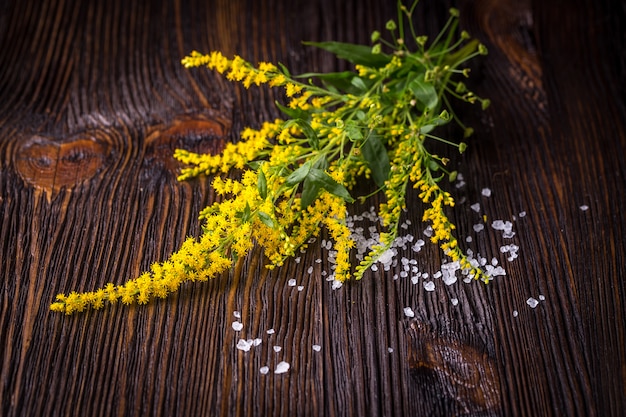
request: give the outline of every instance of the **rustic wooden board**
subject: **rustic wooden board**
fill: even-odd
[[[461,235],[474,237],[469,247],[506,265],[508,275],[490,285],[438,282],[433,293],[382,270],[334,291],[321,274],[328,266],[319,242],[297,262],[268,274],[256,252],[230,274],[206,284],[187,285],[170,299],[139,307],[116,306],[69,317],[47,311],[56,293],[94,289],[110,281],[120,283],[168,256],[187,236],[198,232],[197,212],[215,198],[206,179],[178,184],[172,152],[177,146],[200,151],[217,151],[243,128],[277,116],[274,91],[241,88],[203,70],[184,70],[178,60],[193,49],[238,54],[252,61],[281,61],[295,72],[346,68],[325,54],[300,45],[303,40],[368,42],[370,32],[395,16],[395,2],[309,0],[305,1],[57,1],[40,2],[7,1],[0,5],[0,401],[0,415],[330,415],[621,415],[626,408],[626,250],[624,242],[626,219],[626,37],[626,9],[617,2],[482,0],[460,2],[463,26],[487,45],[491,54],[474,67],[474,88],[493,102],[486,114],[465,107],[460,114],[477,130],[465,155],[454,160],[467,184],[453,192],[459,202],[453,213]],[[423,0],[414,19],[426,34],[435,34],[445,20],[449,2]],[[515,238],[507,239],[489,227],[477,234],[472,229],[484,213],[489,220],[514,220]],[[420,253],[402,252],[418,260],[421,271],[435,272],[441,263],[438,250],[427,245]],[[413,194],[407,233],[421,235],[420,208]],[[511,242],[520,246],[519,258],[509,263],[498,248]],[[292,364],[287,374],[259,373],[261,366],[275,367],[282,359]],[[246,353],[235,348],[238,338],[258,338],[263,342]],[[245,327],[238,334],[230,327],[237,310]],[[546,298],[532,310],[525,300],[541,295]],[[404,316],[407,305],[415,311],[414,319]],[[493,191],[490,198],[480,195],[485,186]],[[303,290],[286,285],[292,277]],[[469,208],[479,201],[480,214]]]

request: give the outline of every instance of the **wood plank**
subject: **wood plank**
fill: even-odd
[[[574,1],[565,8],[558,1],[461,1],[462,25],[486,44],[491,54],[473,68],[476,92],[493,100],[484,116],[472,108],[462,108],[461,114],[476,130],[467,153],[453,161],[464,175],[465,187],[451,189],[461,203],[451,212],[467,245],[487,259],[496,258],[508,271],[488,287],[480,283],[445,285],[438,279],[432,292],[406,278],[392,279],[396,271],[378,271],[334,291],[321,273],[330,267],[319,241],[295,263],[268,273],[257,250],[228,275],[204,284],[189,284],[169,299],[138,307],[113,306],[68,318],[48,311],[48,304],[58,292],[95,289],[111,281],[121,283],[166,257],[199,228],[196,213],[215,198],[208,178],[179,184],[171,153],[176,147],[216,153],[244,127],[277,117],[274,91],[242,88],[204,70],[185,70],[178,61],[191,50],[219,50],[255,61],[281,61],[295,72],[347,69],[324,53],[300,45],[303,40],[368,42],[370,32],[395,16],[395,2],[357,1],[149,1],[143,2],[58,0],[41,3],[10,1],[0,7],[0,341],[0,415],[476,415],[619,415],[626,407],[625,287],[626,161],[626,38],[617,36],[626,21],[626,10],[611,2]],[[423,1],[414,19],[431,37],[443,25],[450,2]],[[426,245],[417,255],[409,247],[399,255],[416,259],[421,272],[435,273],[442,262],[439,249]],[[420,201],[412,193],[407,233],[422,236]],[[514,221],[515,238],[507,239],[488,225],[495,219]],[[244,353],[235,347],[240,338],[260,338],[263,343]],[[512,243],[520,245],[519,258],[509,262],[499,247]],[[271,372],[281,359],[290,363],[291,369],[281,376]],[[484,213],[488,219],[486,231],[474,232]],[[235,311],[241,315],[242,331],[234,332]],[[533,310],[526,299],[546,296]],[[414,318],[405,317],[404,307],[412,307]],[[368,210],[369,204],[355,207],[355,214]],[[480,195],[484,187],[492,191],[490,198]],[[480,214],[469,207],[479,202]]]

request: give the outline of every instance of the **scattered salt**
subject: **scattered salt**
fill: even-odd
[[[578,208],[582,211],[587,211],[589,208],[589,206],[587,205],[582,205]]]
[[[411,281],[413,284],[417,284],[419,280],[419,276],[413,276],[411,277]]]
[[[481,194],[486,197],[490,197],[491,195],[491,189],[487,188],[483,188],[481,191]]]
[[[233,313],[234,317],[239,318],[241,318],[241,313],[238,311],[234,311]]]
[[[262,343],[262,339],[258,338],[257,338],[252,341],[253,345],[254,346],[258,346]]]
[[[435,283],[431,281],[427,282],[423,282],[425,283],[423,285],[425,290],[431,292],[435,290]]]
[[[315,343],[312,347],[312,349],[316,352],[322,351],[321,350],[321,346],[316,344]]]
[[[341,281],[333,279],[332,288],[334,290],[341,288],[343,284]]]
[[[260,373],[264,375],[269,373],[269,367],[265,366],[264,366],[259,369]]]
[[[527,213],[525,212],[527,211],[522,211],[517,215],[521,218],[525,217]]]
[[[450,300],[453,306],[457,306],[459,302],[460,301],[456,298],[453,298]]]
[[[482,223],[478,223],[473,225],[473,230],[477,233],[483,230],[484,229],[484,225]]]
[[[288,280],[288,287],[289,285],[291,287],[296,286],[296,280],[292,278]]]
[[[237,331],[237,332],[242,330],[243,329],[243,325],[242,323],[238,321],[234,321],[232,324],[232,326],[233,330]]]
[[[416,315],[415,314],[411,307],[405,307],[404,309],[404,313],[406,317],[412,318]]]
[[[273,350],[278,353],[279,352],[283,349],[282,348],[281,346],[273,346]]]
[[[471,236],[467,236],[465,240],[466,240],[467,243],[471,243],[473,239]]]
[[[275,331],[273,328],[268,330],[265,332],[270,335],[275,333]]]
[[[518,317],[518,313],[519,314],[517,310],[514,310],[512,314],[513,314],[513,317]]]
[[[543,295],[539,295],[538,298],[540,301],[544,301],[545,300],[545,296]]]
[[[285,373],[289,370],[290,366],[290,364],[286,362],[282,361],[278,363],[274,372],[276,374],[280,374]]]
[[[537,299],[530,297],[532,298],[528,298],[526,302],[531,308],[535,308],[538,304],[539,303]]]
[[[387,349],[389,353],[393,353],[394,349],[393,351],[393,348],[390,347]]]
[[[313,270],[313,266],[311,266],[307,269],[307,273],[309,274],[312,274]]]
[[[475,203],[471,205],[470,208],[474,211],[478,213],[480,210],[480,203]]]
[[[298,286],[297,289],[298,291],[302,291],[304,288],[304,286]]]

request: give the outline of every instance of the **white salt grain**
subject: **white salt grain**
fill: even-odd
[[[253,342],[252,340],[248,340],[240,339],[237,344],[236,347],[236,348],[245,352],[249,351],[252,346]]]
[[[481,194],[486,197],[490,197],[491,195],[491,189],[487,188],[483,188],[481,191]]]
[[[241,318],[241,315],[239,311],[234,311],[233,314],[235,318]]]
[[[242,323],[238,321],[234,321],[232,324],[232,326],[233,330],[237,331],[237,332],[242,330],[243,329],[243,325]]]
[[[466,240],[467,243],[471,243],[473,239],[471,236],[467,236],[465,240]]]
[[[483,230],[484,229],[484,225],[482,223],[478,223],[473,225],[473,230],[477,233]]]
[[[589,208],[589,206],[587,205],[582,205],[578,208],[582,211],[587,211]]]
[[[470,208],[474,211],[478,213],[480,210],[480,203],[475,203],[471,205]]]
[[[531,308],[535,308],[538,304],[539,303],[537,299],[530,297],[532,298],[528,298],[526,302]]]
[[[278,353],[279,352],[283,349],[282,348],[281,346],[273,346],[273,350]]]
[[[289,279],[288,282],[288,286],[292,287],[295,286],[296,286],[296,280],[294,279]]]
[[[312,349],[316,352],[322,351],[321,350],[321,346],[319,345],[314,344],[312,347]]]
[[[342,282],[333,278],[332,289],[335,290],[341,288],[343,284]]]
[[[312,274],[313,270],[313,266],[311,266],[307,269],[307,273],[309,274]]]
[[[519,314],[517,310],[514,310],[512,314],[513,314],[513,317],[518,317],[518,313]]]
[[[543,295],[539,295],[538,298],[540,301],[544,301],[545,300],[545,296]]]
[[[265,332],[270,335],[275,333],[275,331],[273,328],[268,330]]]
[[[411,307],[405,307],[404,309],[404,313],[406,317],[413,318],[415,316],[414,312]]]
[[[453,306],[457,306],[459,302],[460,301],[456,298],[453,298],[450,300]]]
[[[302,291],[304,288],[304,286],[298,286],[297,289],[298,291]]]
[[[264,375],[269,373],[269,367],[265,366],[264,366],[259,369],[260,373]]]
[[[525,217],[527,213],[525,212],[527,211],[522,211],[517,215],[521,218]]]
[[[253,345],[254,346],[258,346],[262,343],[262,339],[258,338],[257,338],[252,341]]]
[[[393,351],[393,348],[390,347],[387,349],[389,353],[393,353],[394,349]]]
[[[419,280],[419,276],[413,276],[411,277],[411,281],[413,284],[417,284]]]
[[[435,290],[435,283],[431,281],[427,282],[423,282],[425,283],[423,285],[425,290],[431,292]]]
[[[282,361],[278,363],[274,372],[276,374],[280,374],[285,373],[289,370],[290,366],[290,364],[286,362]]]

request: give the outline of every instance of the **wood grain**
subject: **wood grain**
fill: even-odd
[[[493,102],[486,114],[463,106],[460,113],[476,131],[467,153],[453,161],[464,176],[465,187],[451,188],[459,203],[451,213],[467,246],[489,260],[495,257],[508,271],[491,285],[437,282],[432,292],[406,278],[392,279],[398,271],[377,271],[333,291],[322,273],[330,267],[319,241],[305,254],[276,271],[267,271],[257,250],[228,274],[206,284],[189,284],[169,299],[138,307],[115,306],[70,317],[48,312],[48,305],[58,292],[95,289],[110,281],[120,283],[166,257],[199,228],[196,213],[215,198],[208,179],[177,183],[174,148],[216,153],[243,128],[279,116],[273,104],[280,96],[266,89],[244,89],[204,70],[185,70],[178,62],[192,50],[218,50],[254,61],[280,61],[296,72],[346,69],[346,65],[301,44],[304,40],[368,42],[370,33],[395,16],[395,2],[349,1],[108,1],[55,0],[42,3],[10,1],[0,4],[0,415],[209,415],[238,416],[544,415],[619,416],[626,407],[626,249],[624,243],[626,216],[626,39],[623,35],[626,9],[612,1],[514,1],[477,0],[459,2],[463,27],[486,44],[491,54],[473,66],[473,89]],[[414,15],[418,26],[432,37],[445,22],[449,2],[422,1]],[[399,254],[416,259],[421,272],[435,273],[442,262],[438,249],[427,245],[417,255],[408,247]],[[408,234],[422,235],[420,200],[411,194]],[[508,240],[488,225],[494,219],[512,220],[516,236]],[[519,245],[519,258],[509,262],[499,247],[512,243]],[[235,348],[239,338],[263,341],[246,353]],[[285,375],[271,372],[282,359],[292,366]],[[237,311],[244,326],[239,333],[231,328]],[[472,230],[485,214],[488,220],[484,232]],[[525,300],[546,296],[533,310]],[[414,309],[413,319],[404,315],[405,306]],[[369,205],[353,207],[356,214],[368,210]],[[492,189],[491,198],[480,195],[485,187]],[[479,214],[469,207],[478,201]]]

